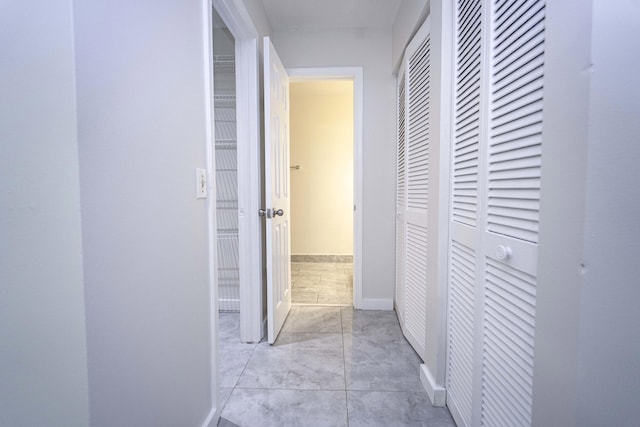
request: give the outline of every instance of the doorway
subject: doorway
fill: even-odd
[[[353,305],[353,271],[354,139],[353,80],[325,80],[295,80],[290,83],[290,144],[291,228],[291,261],[292,303],[304,305]]]
[[[231,0],[211,0],[207,7],[213,12],[211,42],[214,73],[210,76],[214,87],[214,102],[215,140],[222,136],[216,147],[214,158],[216,164],[211,166],[210,171],[216,174],[216,191],[225,193],[216,198],[216,228],[237,234],[237,240],[226,241],[223,249],[219,240],[215,242],[216,262],[212,262],[211,267],[215,273],[216,301],[212,304],[217,308],[239,310],[239,339],[243,342],[259,342],[263,335],[264,323],[262,287],[254,285],[262,282],[261,234],[262,230],[260,218],[256,215],[260,207],[260,186],[261,178],[258,43],[258,33],[242,3]],[[224,274],[224,286],[230,285],[223,294],[220,285]],[[219,271],[218,266],[225,268],[230,266],[228,271]],[[220,71],[223,76],[215,76],[215,71]],[[223,43],[224,48],[220,51],[218,43]],[[229,49],[232,40],[234,47]],[[220,174],[226,175],[223,180]]]
[[[213,0],[213,5],[235,39],[235,64],[237,143],[238,233],[238,259],[240,271],[240,333],[242,342],[258,342],[266,333],[267,318],[263,250],[264,223],[257,214],[262,207],[263,185],[262,151],[260,140],[260,106],[257,45],[258,34],[240,4],[230,0]],[[341,67],[337,68],[304,68],[287,70],[292,81],[311,80],[349,80],[353,82],[353,265],[352,271],[353,303],[356,309],[362,307],[361,263],[362,243],[362,167],[363,101],[363,73],[361,67]]]
[[[237,133],[236,120],[236,94],[235,39],[214,7],[213,12],[214,114],[215,185],[216,189],[217,268],[218,296],[218,307],[221,312],[240,312],[240,306],[238,196]]]
[[[362,142],[363,118],[363,76],[361,67],[336,67],[332,68],[294,68],[286,69],[290,77],[292,104],[291,143],[291,164],[290,177],[292,197],[292,285],[295,304],[349,305],[359,309],[362,305],[361,261],[362,251]],[[318,94],[350,96],[352,103],[332,107],[342,109],[342,114],[349,117],[348,124],[351,128],[350,143],[343,143],[342,148],[348,155],[343,154],[340,168],[331,156],[331,150],[325,150],[325,162],[315,162],[319,166],[314,166],[295,152],[296,125],[295,98],[299,83],[310,83],[308,87],[300,90]],[[322,202],[305,211],[294,198],[300,194],[316,192],[317,187],[307,182],[306,187],[296,188],[310,167],[319,169],[318,180],[333,174],[332,181],[342,183],[341,195],[333,198],[343,202],[325,202],[341,206],[342,215],[351,218],[341,222],[352,226],[346,228],[333,224],[333,235],[337,234],[342,241],[334,250],[315,248],[305,247],[300,240],[313,235],[314,230],[298,233],[300,227],[299,216],[308,215],[321,222],[329,222],[330,212]],[[327,123],[317,122],[315,141],[320,145],[331,136],[328,127],[340,122],[345,126],[344,117],[336,122],[335,118]],[[316,283],[325,284],[334,281],[334,289],[325,286],[325,295],[322,295],[322,287],[317,293],[309,292],[310,284]],[[316,270],[305,274],[304,267]],[[345,161],[351,163],[351,168],[344,166]],[[351,245],[345,245],[344,239],[350,240]],[[346,206],[343,200],[350,200]]]

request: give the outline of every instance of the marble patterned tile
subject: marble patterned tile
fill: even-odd
[[[239,312],[219,312],[218,317],[219,325],[218,323],[219,339],[221,342],[232,341],[240,342],[240,325],[239,327],[240,319]]]
[[[306,290],[309,288],[295,288],[295,286],[292,290],[292,303],[296,304],[297,303],[307,303],[314,304],[318,302],[318,292],[313,290]]]
[[[320,304],[353,305],[353,285],[352,264],[333,262],[292,262],[292,302],[295,304]]]
[[[324,291],[320,291],[318,295],[318,304],[328,303],[329,304],[337,304],[352,305],[352,291],[344,289],[346,290],[337,291],[329,290]]]
[[[329,272],[322,272],[320,276],[321,276],[321,283],[337,283],[348,284],[352,279],[342,272],[327,271]]]
[[[288,390],[235,389],[228,401],[221,414],[221,425],[228,426],[259,426],[263,427],[306,426],[348,426],[347,417],[346,397],[344,391]]]
[[[426,392],[391,392],[369,391],[348,391],[347,396],[347,401],[350,427],[422,426],[429,427],[456,427],[447,408],[443,407],[432,407]]]
[[[343,337],[344,343],[345,370],[347,390],[409,391],[419,391],[424,390],[419,378],[419,367],[422,362],[413,349],[403,337],[375,335],[356,335],[345,333]]]
[[[301,285],[303,286],[308,285],[318,285],[322,281],[321,274],[323,273],[317,272],[306,272],[300,274],[300,276],[292,276],[292,285]]]
[[[316,288],[320,287],[321,283],[321,278],[318,274],[317,278],[313,277],[308,277],[306,276],[298,278],[292,279],[292,287],[311,287]]]
[[[342,329],[340,307],[297,306],[292,306],[288,316],[282,329],[283,332],[312,332],[335,333],[341,333]]]
[[[239,312],[219,312],[219,366],[221,387],[225,388],[230,387],[234,387],[255,349],[256,344],[249,344],[240,342]]]
[[[344,333],[351,333],[357,335],[373,335],[381,337],[393,337],[402,338],[402,333],[395,311],[367,310],[357,310],[352,307],[346,307],[341,310],[343,329]]]
[[[236,343],[220,342],[219,353],[219,366],[221,387],[234,387],[237,383],[241,375],[254,352],[257,344],[250,344],[238,342]]]
[[[237,384],[236,388],[310,389],[339,390],[345,390],[343,346],[341,333],[299,333],[282,331],[274,345],[263,343],[258,344],[251,358]]]
[[[319,293],[326,292],[343,292],[347,291],[352,290],[352,288],[349,283],[343,282],[321,282],[318,287]]]
[[[227,386],[237,383],[234,389],[224,387],[220,402],[224,405],[225,396],[231,394],[223,410],[219,425],[229,427],[243,426],[298,425],[347,425],[347,404],[349,409],[349,426],[414,426],[449,427],[454,425],[447,408],[432,408],[419,380],[420,359],[403,337],[394,311],[362,311],[347,307],[294,306],[283,331],[273,347],[265,343],[255,344],[239,379],[233,377],[234,366],[242,366],[244,345],[239,342],[239,313],[220,313],[220,337],[221,359],[229,357],[229,362],[221,361],[221,365],[228,364],[222,379]],[[305,332],[309,330],[344,331],[340,332]]]
[[[222,417],[221,417],[218,422],[217,426],[220,427],[240,427],[239,425],[232,422]]]
[[[221,387],[220,390],[219,401],[222,408],[225,406],[233,390],[233,388],[229,388]]]

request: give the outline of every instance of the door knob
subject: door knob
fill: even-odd
[[[508,246],[499,245],[496,251],[496,255],[497,259],[501,261],[505,261],[509,259],[512,255],[512,251],[510,247]]]
[[[284,211],[281,209],[277,209],[277,211],[274,207],[273,212],[273,216],[282,216],[284,215]]]

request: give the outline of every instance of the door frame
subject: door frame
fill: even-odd
[[[211,0],[213,6],[225,23],[235,40],[236,80],[236,122],[244,124],[237,127],[237,151],[239,238],[240,296],[240,341],[245,342],[259,342],[263,335],[262,308],[263,291],[262,286],[262,226],[258,212],[261,200],[262,172],[260,134],[259,57],[258,42],[259,35],[243,3],[233,0]]]
[[[353,304],[356,309],[363,309],[362,286],[362,258],[363,194],[363,67],[314,67],[312,68],[286,68],[291,81],[332,80],[353,80],[354,127],[353,131],[354,177],[354,202],[353,237]]]
[[[209,178],[208,183],[208,196],[206,200],[208,240],[209,292],[209,299],[210,311],[209,315],[210,339],[210,363],[211,409],[202,425],[207,427],[216,424],[221,415],[220,395],[220,388],[218,372],[218,297],[217,274],[217,230],[215,186]],[[213,7],[212,0],[204,0],[202,4],[203,10],[203,57],[205,61],[203,75],[206,119],[206,163],[207,173],[209,177],[215,176],[215,155],[214,140],[215,130],[213,98],[214,94],[213,84],[214,80],[213,53],[213,18],[212,13]]]

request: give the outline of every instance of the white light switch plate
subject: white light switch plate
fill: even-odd
[[[206,169],[200,168],[196,168],[196,199],[202,199],[207,198],[207,173]]]

